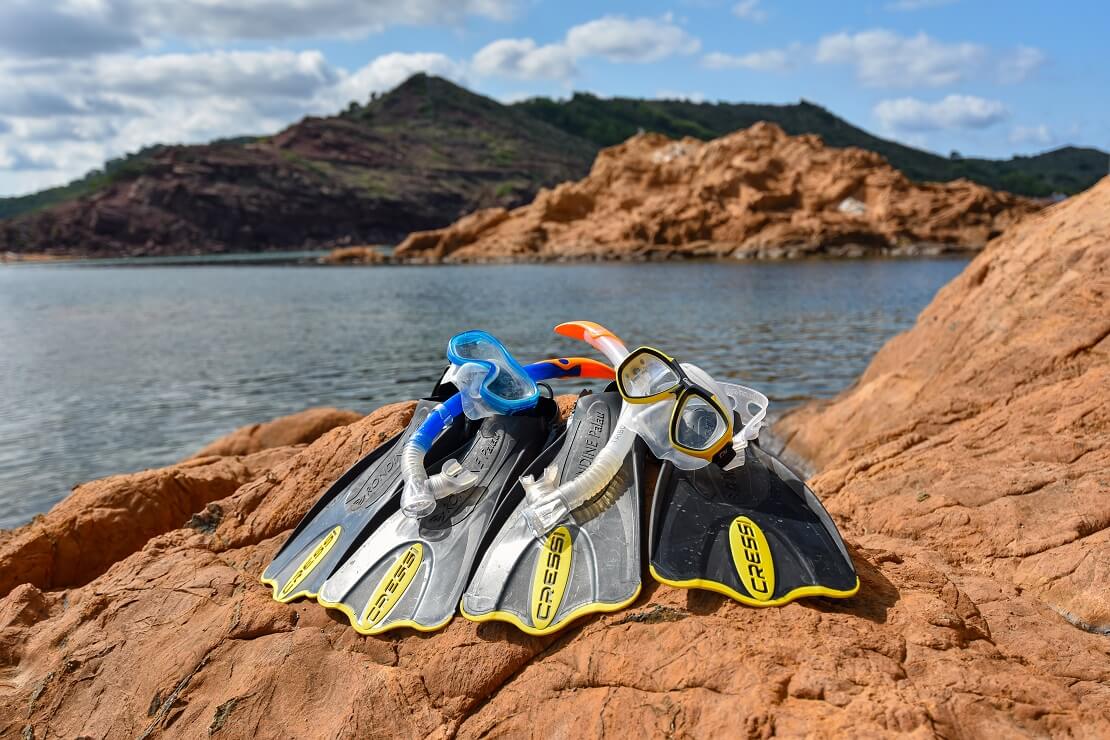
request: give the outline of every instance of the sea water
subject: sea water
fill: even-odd
[[[589,347],[551,333],[556,322],[585,318],[608,325],[631,345],[648,344],[697,363],[716,376],[765,390],[777,411],[804,400],[831,396],[852,383],[885,340],[908,327],[937,290],[965,266],[964,259],[780,262],[733,262],[336,268],[306,266],[118,263],[111,265],[0,265],[0,528],[18,525],[62,499],[79,481],[173,463],[235,428],[315,406],[335,406],[367,413],[380,405],[425,394],[443,369],[446,341],[455,332],[478,327],[498,335],[521,360],[593,352]],[[555,384],[555,390],[576,391],[582,384]]]

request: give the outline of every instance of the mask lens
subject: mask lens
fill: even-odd
[[[671,367],[660,358],[646,351],[630,358],[622,367],[620,380],[622,390],[628,398],[645,398],[672,390],[678,384],[679,378]]]
[[[711,448],[727,431],[727,422],[710,403],[698,396],[689,396],[678,412],[675,428],[675,442],[684,448],[701,451]]]
[[[535,384],[509,356],[499,342],[481,332],[469,332],[452,339],[449,349],[449,358],[453,352],[452,362],[459,359],[488,367],[488,373],[484,388],[486,392],[507,401],[515,401],[529,398],[537,393]]]

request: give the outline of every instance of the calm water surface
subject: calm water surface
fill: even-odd
[[[76,483],[111,474],[170,464],[234,428],[313,406],[330,405],[368,412],[379,405],[424,394],[442,370],[444,346],[451,333],[482,327],[499,336],[523,360],[591,351],[550,332],[559,321],[586,318],[605,323],[631,343],[652,343],[721,377],[759,387],[775,401],[773,411],[809,398],[831,396],[851,383],[887,338],[908,327],[937,290],[964,267],[964,260],[916,261],[810,261],[795,263],[696,263],[437,267],[323,268],[282,266],[0,266],[0,528],[21,524],[64,497]]]

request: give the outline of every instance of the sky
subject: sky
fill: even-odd
[[[601,95],[714,101],[791,103],[807,99],[878,135],[945,154],[1006,157],[1070,144],[1110,148],[1110,3],[961,0],[881,0],[849,2],[766,0],[686,0],[597,3],[535,0],[0,0],[0,195],[22,194],[73,180],[114,157],[154,143],[194,143],[226,136],[273,133],[306,115],[326,115],[400,83],[418,70],[441,75],[506,103],[535,95],[565,98],[579,90]]]

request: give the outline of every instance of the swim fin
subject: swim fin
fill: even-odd
[[[473,621],[506,620],[527,633],[540,635],[556,632],[585,614],[615,611],[633,602],[641,590],[641,492],[643,449],[637,443],[612,482],[602,492],[564,518],[542,541],[538,540],[522,514],[526,502],[521,499],[486,552],[459,606],[464,617]],[[560,475],[555,485],[574,478],[589,465],[615,429],[623,401],[619,393],[612,391],[580,396],[565,432],[528,471],[537,477],[553,462]]]
[[[400,456],[406,440],[418,429],[433,408],[456,393],[454,385],[440,381],[429,398],[418,401],[411,421],[403,432],[384,442],[357,462],[330,486],[305,516],[263,572],[261,582],[271,586],[273,598],[280,602],[288,602],[300,597],[314,598],[323,582],[371,530],[386,504],[397,497],[401,487]],[[464,443],[467,425],[466,418],[460,418],[448,428],[436,442],[429,454],[429,459],[441,462]]]
[[[660,582],[674,586],[715,591],[752,606],[777,606],[805,596],[850,597],[856,593],[860,583],[845,544],[825,509],[802,480],[777,459],[751,441],[743,451],[743,465],[734,459],[723,467],[715,463],[696,470],[681,470],[668,461],[662,465],[656,486],[649,534],[651,574]]]
[[[420,519],[409,518],[398,507],[327,580],[320,589],[317,599],[321,604],[344,612],[357,632],[374,635],[403,626],[427,632],[445,626],[453,616],[480,552],[488,543],[500,512],[511,510],[505,501],[512,496],[524,496],[517,479],[547,446],[557,421],[557,406],[551,398],[541,397],[535,408],[512,415],[498,415],[484,419],[472,439],[458,457],[462,469],[480,474],[474,486],[439,500],[433,513]]]

